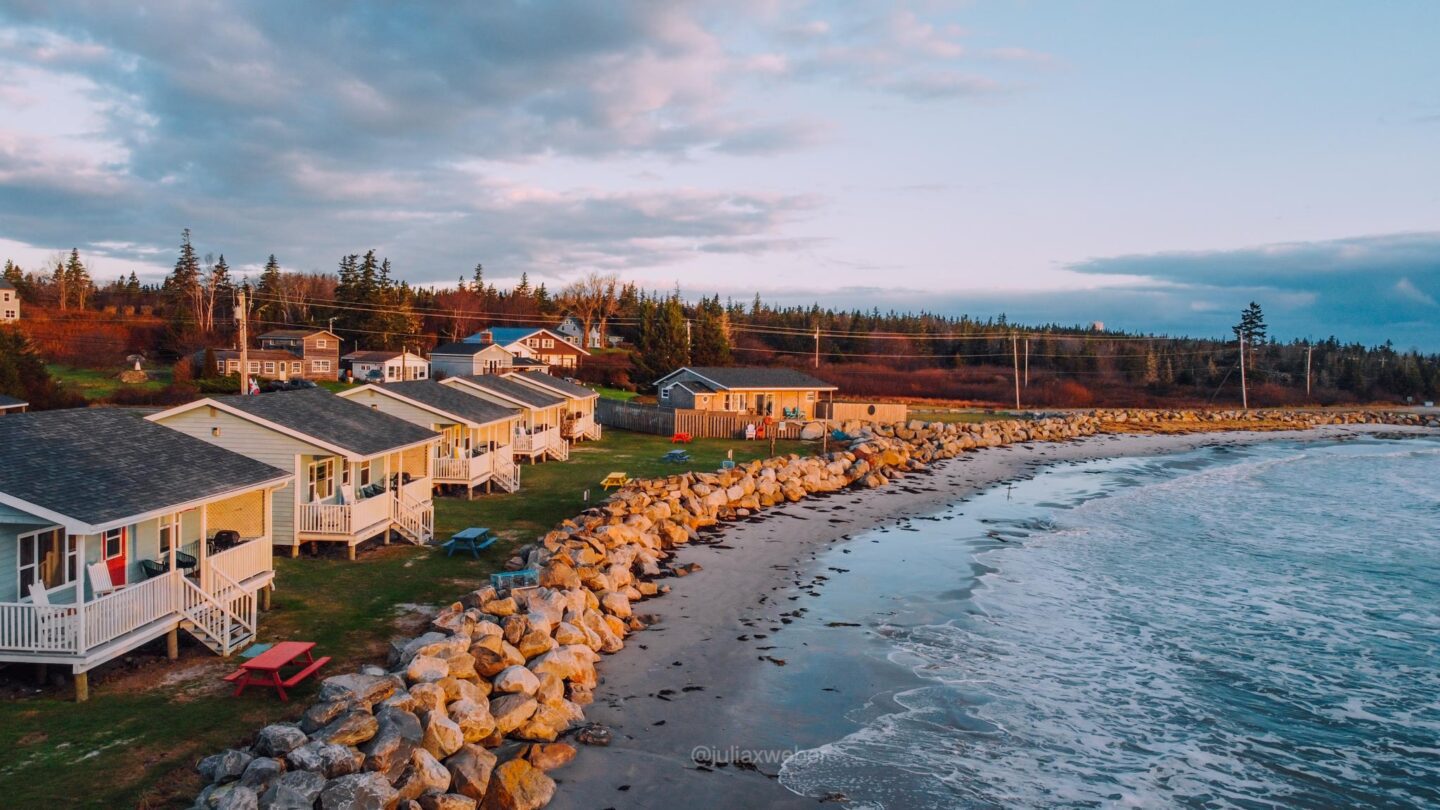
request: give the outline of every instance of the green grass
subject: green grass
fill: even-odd
[[[320,387],[335,392],[343,391],[357,386],[359,383],[348,383],[339,381],[321,380],[315,380],[316,384]]]
[[[639,396],[638,392],[626,391],[619,389],[601,386],[596,389],[602,398],[628,402]]]
[[[291,703],[283,704],[265,690],[252,689],[236,700],[219,678],[236,666],[189,642],[183,645],[181,662],[165,662],[162,642],[130,656],[142,665],[136,672],[110,666],[92,678],[90,702],[78,705],[67,699],[68,691],[49,690],[40,696],[0,701],[0,792],[5,806],[183,807],[202,786],[191,768],[201,756],[248,741],[266,723],[298,717],[319,685],[315,678],[293,691]],[[486,581],[516,547],[584,508],[586,488],[593,503],[605,498],[598,482],[613,469],[640,478],[717,467],[731,449],[739,463],[769,455],[769,443],[702,439],[687,446],[695,460],[683,466],[659,461],[672,446],[666,437],[607,430],[604,441],[575,446],[570,461],[524,466],[520,493],[481,496],[474,500],[436,498],[437,532],[442,538],[466,526],[488,526],[503,538],[477,560],[463,553],[449,558],[436,549],[397,545],[362,552],[358,562],[326,558],[276,559],[277,586],[271,611],[261,616],[260,640],[302,639],[316,641],[320,651],[336,659],[321,675],[383,658],[389,637],[416,632],[410,605],[445,604]],[[818,445],[780,441],[775,452],[814,452]]]
[[[155,367],[144,369],[150,378],[145,382],[132,386],[120,382],[118,375],[124,369],[102,370],[76,367],[60,364],[46,364],[47,372],[60,383],[76,389],[88,400],[98,400],[110,398],[121,387],[158,391],[166,387],[170,382],[171,370],[165,367]]]

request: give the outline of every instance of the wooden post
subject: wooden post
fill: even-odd
[[[266,611],[270,611],[272,601],[273,585],[268,585],[260,589],[260,608]]]
[[[1017,410],[1021,408],[1021,404],[1020,387],[1021,387],[1019,361],[1018,334],[1012,332],[1012,348],[1014,368],[1015,406]]]
[[[356,545],[353,543],[347,543],[347,556],[348,560],[352,561],[356,560]]]
[[[1306,389],[1307,401],[1311,394],[1311,375],[1313,346],[1307,344],[1306,369]]]
[[[74,696],[75,702],[84,702],[88,701],[89,695],[88,672],[81,672],[74,675]]]
[[[1248,410],[1248,393],[1246,380],[1245,355],[1245,339],[1243,333],[1239,336],[1240,364],[1242,395],[1242,409]]]
[[[820,356],[820,330],[817,325],[814,335],[814,367],[818,369]]]
[[[240,394],[249,395],[248,352],[248,333],[246,295],[243,287],[237,291],[236,316],[238,323],[238,347],[240,355],[240,373],[239,377],[240,389]]]
[[[166,634],[166,655],[169,660],[177,660],[179,655],[178,646],[178,628],[173,628]]]

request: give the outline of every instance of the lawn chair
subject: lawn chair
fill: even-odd
[[[64,649],[69,647],[70,624],[66,619],[69,615],[73,615],[73,609],[69,606],[55,606],[50,603],[47,592],[42,583],[34,582],[29,587],[29,593],[35,609],[38,629],[38,637],[42,645],[48,649]]]
[[[114,585],[106,562],[101,561],[91,564],[87,568],[87,572],[93,594],[97,598],[102,597],[121,590],[124,586],[118,586]]]
[[[755,440],[757,436],[757,426],[753,424],[747,424],[745,430],[745,440]]]
[[[167,573],[168,569],[167,565],[163,563],[148,559],[140,560],[140,566],[147,579],[152,579]]]

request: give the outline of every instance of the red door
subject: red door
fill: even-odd
[[[112,584],[117,586],[126,584],[127,554],[127,533],[124,527],[106,531],[102,537],[102,553],[110,575]]]

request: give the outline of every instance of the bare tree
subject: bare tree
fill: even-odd
[[[616,308],[618,278],[614,275],[603,275],[593,271],[564,287],[558,298],[560,305],[581,323],[582,333],[580,344],[585,349],[589,343],[592,329],[599,319],[602,336],[608,319],[613,316]]]

